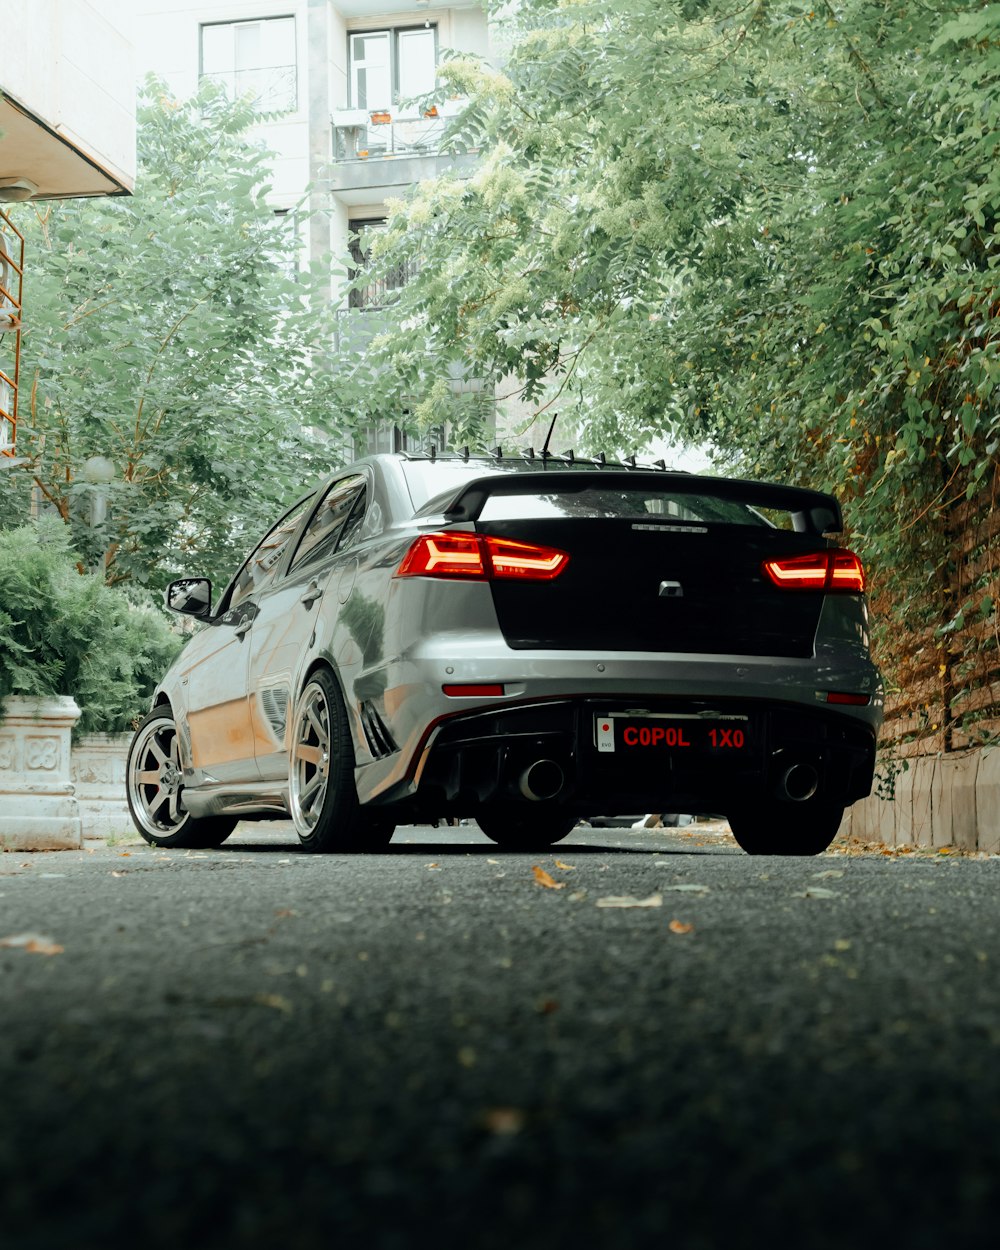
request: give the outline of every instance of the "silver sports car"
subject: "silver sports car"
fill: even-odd
[[[841,529],[840,507],[832,496],[811,490],[549,455],[505,456],[381,455],[358,461],[303,496],[262,539],[214,605],[209,581],[189,576],[168,586],[168,606],[204,623],[163,678],[130,747],[126,776],[129,805],[141,836],[157,846],[220,845],[241,818],[291,818],[304,849],[326,851],[385,847],[398,824],[468,816],[504,848],[545,847],[566,836],[583,814],[654,811],[725,813],[738,843],[750,853],[816,854],[830,845],[847,805],[870,793],[884,688],[870,657],[863,568],[857,556],[825,536]]]

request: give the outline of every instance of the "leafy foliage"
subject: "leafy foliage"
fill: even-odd
[[[895,669],[900,624],[943,630],[957,621],[949,513],[958,500],[983,498],[1000,443],[997,266],[1000,261],[1000,4],[908,0],[733,3],[727,0],[523,0],[506,19],[511,53],[502,73],[464,56],[445,63],[446,86],[471,98],[451,137],[456,150],[480,150],[477,169],[423,184],[392,216],[374,262],[423,266],[396,308],[398,330],[376,342],[375,382],[415,397],[418,417],[433,420],[436,397],[456,370],[506,380],[534,407],[559,406],[593,447],[640,448],[660,434],[714,445],[718,460],[741,474],[828,485],[844,499],[853,539],[869,562],[886,632],[882,660]]]
[[[35,458],[31,472],[14,470],[0,505],[0,525],[18,525],[27,514],[29,489],[68,524],[85,566],[102,568],[108,581],[161,584],[178,572],[198,570],[219,578],[232,571],[253,538],[306,482],[339,461],[351,392],[323,366],[331,331],[328,301],[318,296],[319,278],[295,274],[298,241],[266,204],[270,155],[243,137],[253,113],[209,90],[181,105],[151,82],[139,108],[139,170],[134,198],[52,203],[24,218],[27,250],[19,453]],[[86,482],[81,469],[95,455],[112,461],[115,475],[106,487]]]
[[[100,576],[78,573],[67,527],[50,516],[40,522],[5,531],[0,546],[0,701],[12,694],[27,696],[73,695],[82,710],[77,732],[117,732],[127,730],[135,718],[142,716],[154,686],[181,646],[181,639],[171,631],[162,614],[147,603],[108,586]]]

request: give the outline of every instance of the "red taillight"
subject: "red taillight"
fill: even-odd
[[[865,573],[859,557],[846,549],[834,548],[801,556],[783,557],[763,562],[762,568],[773,584],[783,589],[799,590],[838,591],[850,593],[862,593],[865,588]]]
[[[568,554],[556,548],[530,544],[485,535],[484,541],[495,578],[513,578],[531,580],[549,580],[559,575],[570,561]]]
[[[559,575],[569,562],[568,554],[555,548],[519,542],[487,535],[452,531],[424,534],[413,543],[397,570],[397,577],[418,576],[445,578],[549,580]]]
[[[423,576],[453,578],[457,577],[482,579],[487,577],[479,537],[473,533],[441,532],[422,536],[413,543],[397,570],[397,576]]]

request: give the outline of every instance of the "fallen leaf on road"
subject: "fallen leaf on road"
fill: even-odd
[[[278,918],[284,918],[297,916],[297,914],[292,908],[281,908],[279,909],[275,909],[274,915]]]
[[[525,1121],[525,1113],[521,1109],[513,1107],[495,1107],[487,1110],[483,1116],[483,1124],[487,1131],[498,1136],[510,1136],[515,1135],[523,1129]]]
[[[117,878],[122,878],[128,875],[124,872],[113,870],[111,872],[112,877]]]
[[[49,956],[63,953],[64,947],[53,942],[51,938],[43,935],[28,932],[9,936],[0,940],[0,947],[22,949],[29,953],[36,953]]]
[[[597,906],[603,908],[645,908],[660,907],[662,903],[662,895],[657,893],[643,899],[632,896],[605,896],[597,900]]]
[[[694,928],[693,924],[682,922],[676,919],[672,919],[668,925],[669,930],[676,934],[686,934],[692,932]]]
[[[495,865],[500,863],[500,861],[496,859],[492,858],[488,858],[486,862]]]
[[[430,870],[439,869],[440,867],[439,863],[435,862],[425,864],[425,868]]]
[[[555,866],[560,869],[566,871],[576,871],[575,866],[566,863],[558,859],[554,859]]]
[[[548,889],[561,889],[565,888],[565,883],[556,882],[547,872],[538,865],[533,865],[532,870],[536,884]]]
[[[806,890],[796,893],[795,897],[828,899],[838,897],[837,892],[822,887],[814,886],[810,886]]]
[[[682,883],[664,887],[666,890],[680,892],[689,892],[693,893],[706,894],[710,892],[709,887],[699,884],[689,883]]]
[[[835,879],[842,878],[844,874],[843,870],[832,870],[832,869],[813,874],[814,878],[819,879]]]
[[[259,993],[254,995],[252,1000],[255,1004],[268,1007],[282,1012],[286,1014],[291,1014],[293,1009],[291,1003],[281,995],[275,994]]]

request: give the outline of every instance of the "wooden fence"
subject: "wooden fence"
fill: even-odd
[[[886,611],[893,624],[882,661],[887,677],[886,717],[880,744],[898,758],[954,752],[1000,739],[1000,507],[1000,468],[973,500],[952,505],[945,517],[951,550],[946,585],[928,587],[928,598],[941,598],[940,624],[910,631],[890,604],[873,601],[874,612]]]

